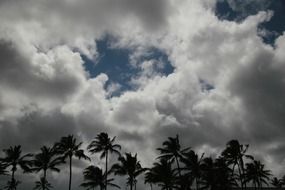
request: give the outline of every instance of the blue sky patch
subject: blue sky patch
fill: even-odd
[[[84,55],[80,55],[84,61],[84,65],[85,69],[89,72],[91,78],[94,78],[100,74],[103,73],[107,74],[109,79],[106,85],[106,88],[113,83],[118,84],[122,87],[112,95],[117,96],[123,92],[127,90],[134,90],[135,87],[130,83],[132,77],[138,76],[142,71],[139,65],[134,65],[130,63],[130,57],[134,51],[130,49],[125,48],[116,48],[112,47],[113,37],[107,36],[101,40],[96,41],[97,46],[97,50],[99,54],[99,58],[95,61],[90,59]],[[168,75],[174,71],[173,67],[169,61],[168,57],[163,51],[156,48],[151,48],[146,54],[139,58],[139,63],[148,60],[156,60],[163,63],[163,67],[155,67],[156,72],[163,75]]]
[[[270,10],[274,11],[274,15],[269,22],[265,22],[259,25],[259,29],[267,31],[266,35],[261,37],[265,43],[273,45],[277,37],[281,35],[285,30],[285,0],[246,0],[248,1],[242,0],[219,0],[216,5],[216,14],[220,20],[224,20],[223,19],[231,21],[235,21],[239,22],[243,20],[248,16],[257,14],[260,11],[266,11]]]

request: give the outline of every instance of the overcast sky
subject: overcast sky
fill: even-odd
[[[0,0],[0,149],[20,144],[26,152],[37,152],[42,145],[51,145],[62,136],[72,134],[87,143],[101,131],[106,131],[112,136],[117,136],[117,142],[124,146],[123,151],[138,152],[138,157],[144,166],[150,166],[157,154],[155,150],[169,136],[180,135],[182,144],[189,146],[200,153],[214,156],[220,153],[228,140],[237,139],[242,143],[250,145],[249,152],[262,161],[278,176],[285,174],[285,37],[285,4],[283,0],[50,0]],[[57,190],[67,188],[68,171],[62,167],[63,171],[59,174],[48,173],[48,177]],[[82,182],[82,173],[85,163],[79,162],[74,167],[74,190]],[[23,189],[30,189],[38,176],[18,174]],[[93,159],[102,166],[103,161]],[[140,184],[139,190],[147,188]]]

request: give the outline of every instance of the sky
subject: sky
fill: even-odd
[[[111,136],[117,136],[117,142],[121,144],[124,152],[136,152],[143,166],[150,167],[158,154],[156,150],[167,137],[179,134],[182,144],[200,153],[215,157],[224,149],[226,142],[232,139],[237,139],[243,144],[250,144],[249,152],[262,161],[277,176],[284,176],[285,156],[285,53],[285,0],[143,0],[0,0],[0,149],[21,144],[24,152],[38,152],[42,145],[51,145],[63,136],[73,134],[87,145],[99,132],[106,131]],[[67,188],[68,167],[62,167],[62,173],[48,173],[48,178],[57,190]],[[82,169],[90,163],[76,161],[74,167],[74,190],[82,181]],[[20,189],[31,189],[39,175],[23,175],[19,172],[16,176],[23,182]],[[92,162],[102,166],[104,162],[94,156]],[[138,183],[138,190],[147,189],[142,183]],[[124,178],[119,178],[117,183],[125,185]],[[0,183],[4,183],[6,178],[1,176]]]

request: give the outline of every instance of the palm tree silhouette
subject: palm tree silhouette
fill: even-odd
[[[63,155],[62,159],[64,160],[68,158],[69,160],[69,190],[71,190],[72,172],[72,159],[73,157],[77,157],[79,159],[84,158],[82,159],[89,160],[90,160],[90,158],[84,154],[84,150],[79,148],[82,144],[82,142],[78,143],[76,141],[76,137],[75,139],[73,135],[68,135],[70,136],[62,137],[60,141],[61,142],[56,143],[55,145],[57,153]]]
[[[235,167],[237,166],[238,168],[239,178],[241,186],[241,190],[242,189],[246,188],[246,183],[244,183],[245,170],[244,167],[244,157],[247,158],[252,159],[254,158],[250,155],[246,154],[246,153],[248,149],[249,145],[241,145],[238,140],[232,140],[227,143],[226,149],[222,152],[222,156],[226,159],[228,164],[231,165],[232,165],[232,175],[234,175]]]
[[[87,147],[92,154],[96,153],[101,152],[100,158],[103,159],[105,156],[105,175],[106,173],[105,180],[105,189],[107,190],[107,181],[108,161],[108,153],[115,153],[119,155],[120,157],[120,153],[119,151],[121,148],[122,147],[118,144],[114,144],[116,137],[110,138],[107,133],[101,132],[103,133],[98,134],[95,138],[89,145],[88,147]]]
[[[11,166],[11,170],[12,174],[11,177],[11,181],[9,181],[7,186],[11,189],[16,190],[17,186],[20,182],[15,179],[15,172],[17,171],[17,167],[20,166],[21,170],[22,168],[24,172],[29,172],[32,163],[31,162],[28,158],[32,157],[32,154],[26,154],[22,156],[21,154],[22,154],[21,146],[19,145],[17,146],[7,148],[9,149],[4,149],[3,151],[5,155],[5,157],[1,159],[1,160],[5,166],[6,165],[7,167]]]
[[[252,181],[256,190],[257,186],[260,190],[262,187],[262,185],[263,183],[268,185],[269,176],[271,175],[269,170],[265,170],[264,167],[266,166],[259,161],[254,160],[253,162],[249,163],[246,164],[245,182],[249,182]]]
[[[106,185],[105,176],[109,174],[107,174],[103,173],[102,169],[93,165],[91,165],[85,169],[83,173],[84,175],[84,180],[85,182],[81,184],[81,186],[86,188],[87,190],[91,190],[97,188],[95,187],[100,187],[100,190],[106,189],[105,188]],[[112,178],[107,180],[107,185],[118,188],[120,188],[119,186],[111,182],[115,179]]]
[[[33,171],[37,173],[41,171],[43,171],[43,176],[41,180],[38,182],[42,182],[41,184],[45,186],[42,186],[42,190],[45,190],[47,186],[44,185],[48,185],[46,177],[47,171],[48,170],[54,171],[56,172],[60,172],[60,170],[57,166],[63,163],[63,159],[60,157],[55,157],[57,153],[55,147],[50,148],[45,146],[44,145],[41,149],[41,152],[35,155],[34,158],[33,162],[33,166],[31,169],[31,171]]]
[[[192,150],[189,151],[184,153],[183,152],[183,157],[180,158],[182,162],[183,164],[184,162],[185,167],[184,167],[180,170],[188,172],[192,179],[195,179],[196,185],[196,189],[198,190],[199,188],[199,181],[202,175],[202,171],[201,164],[202,166],[202,161],[204,154],[199,158],[198,154],[197,154]]]
[[[215,164],[212,158],[211,157],[207,157],[205,158],[204,158],[201,165],[200,166],[201,170],[203,171],[201,175],[201,179],[202,179],[200,182],[202,186],[201,189],[209,189],[211,190],[216,188],[217,180]]]
[[[12,180],[7,182],[7,184],[4,188],[4,189],[11,190],[16,190],[17,187],[20,183],[21,185],[21,182],[17,180],[13,179]]]
[[[232,175],[232,171],[228,166],[226,163],[225,159],[223,157],[217,158],[214,162],[211,157],[206,157],[205,159],[204,157],[201,167],[203,172],[202,173],[202,179],[201,184],[203,185],[202,189],[219,190],[227,190],[237,186],[236,179]]]
[[[37,190],[49,190],[54,187],[43,177],[41,177],[39,181],[36,181],[36,184],[34,188],[32,189]]]
[[[132,190],[134,185],[134,181],[135,181],[137,176],[138,176],[147,170],[147,169],[142,167],[140,163],[137,159],[137,155],[136,153],[133,157],[131,153],[125,153],[125,157],[121,156],[118,159],[120,163],[114,164],[111,169],[111,171],[113,171],[115,175],[128,175],[128,177],[127,181],[130,186],[130,190]]]
[[[277,188],[281,189],[283,184],[282,179],[277,179],[279,178],[275,177],[271,180],[271,185],[272,185]]]
[[[163,142],[163,147],[161,148],[157,148],[157,150],[159,150],[161,155],[157,158],[161,159],[162,158],[167,160],[171,162],[176,161],[177,166],[179,175],[181,178],[181,172],[179,163],[178,158],[182,158],[184,153],[190,149],[191,148],[186,148],[181,150],[181,146],[179,141],[179,137],[177,134],[175,138],[171,137],[168,137],[168,140]]]
[[[172,169],[172,165],[168,160],[164,159],[160,159],[159,162],[156,162],[154,163],[152,168],[148,169],[148,170],[145,175],[145,183],[156,184],[161,187],[162,190],[170,190],[178,188],[177,184],[178,180],[174,170]]]

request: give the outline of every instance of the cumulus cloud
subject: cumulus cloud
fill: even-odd
[[[272,12],[261,12],[245,18],[242,22],[220,20],[215,14],[215,1],[203,0],[191,0],[182,2],[159,0],[155,1],[105,0],[84,0],[44,1],[26,0],[24,1],[0,1],[0,131],[1,148],[16,144],[22,144],[26,151],[37,151],[41,145],[51,144],[64,135],[74,134],[81,140],[88,142],[99,132],[106,131],[112,136],[116,135],[119,143],[124,147],[123,151],[138,152],[139,158],[145,166],[150,166],[157,154],[155,150],[167,137],[179,134],[182,143],[196,150],[205,151],[209,155],[216,155],[224,146],[227,141],[234,138],[240,139],[242,143],[250,143],[255,156],[265,161],[277,174],[281,174],[282,168],[275,165],[284,162],[284,149],[285,143],[283,139],[285,106],[284,98],[285,92],[285,58],[284,54],[285,42],[285,34],[276,40],[274,48],[265,44],[259,36],[258,25],[270,19]],[[131,81],[138,87],[132,91],[126,91],[118,96],[110,95],[121,88],[115,83],[107,87],[108,75],[103,73],[94,78],[89,75],[80,54],[84,54],[94,60],[99,57],[95,41],[107,35],[113,35],[116,39],[111,46],[131,49],[130,63],[143,71],[132,77]],[[162,60],[141,60],[141,56],[155,47],[167,55],[174,69],[173,73],[166,76],[156,72],[156,67],[163,65]],[[86,163],[79,162],[75,168],[75,183],[79,184],[82,178],[80,167],[84,167]],[[57,181],[58,190],[64,187],[66,179],[61,175],[51,174]],[[205,89],[205,84],[211,85],[211,89]],[[103,164],[96,157],[96,162]]]

